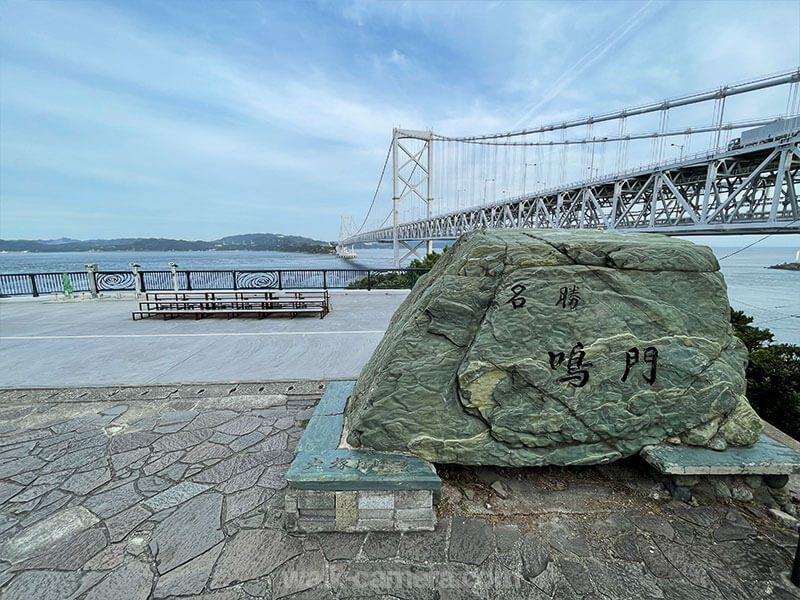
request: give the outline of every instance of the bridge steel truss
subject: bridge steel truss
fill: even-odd
[[[358,234],[342,242],[347,244],[374,241],[452,240],[469,231],[485,228],[541,228],[594,229],[627,232],[656,232],[671,235],[696,235],[758,233],[800,233],[800,210],[798,206],[800,191],[800,134],[791,139],[732,150],[708,156],[648,169],[618,174],[486,205]]]

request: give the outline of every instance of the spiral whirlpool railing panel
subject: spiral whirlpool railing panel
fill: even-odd
[[[126,291],[135,289],[135,281],[132,272],[97,272],[96,277],[97,287],[98,291]]]
[[[279,272],[275,271],[245,272],[237,272],[233,272],[236,284],[237,289],[276,289],[280,287]]]

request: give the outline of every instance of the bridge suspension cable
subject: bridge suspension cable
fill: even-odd
[[[716,89],[621,110],[560,123],[541,126],[535,128],[509,132],[488,134],[475,136],[453,137],[434,134],[434,139],[446,141],[463,141],[512,137],[565,129],[642,115],[657,111],[671,109],[712,100],[721,100],[728,97],[773,87],[800,82],[800,67],[793,70],[740,83],[724,86]]]
[[[668,131],[656,131],[647,133],[610,136],[566,140],[528,141],[502,142],[490,140],[446,140],[468,144],[494,146],[544,146],[581,145],[634,140],[680,136],[721,131],[728,131],[765,125],[774,122],[783,116],[777,115],[769,118],[744,121],[731,122],[717,126],[698,127]],[[791,117],[800,116],[800,112],[787,115]]]
[[[378,196],[388,163],[392,150],[392,145],[390,142],[387,152],[376,189],[366,215],[361,225],[358,230],[353,233],[361,233],[369,218]]]

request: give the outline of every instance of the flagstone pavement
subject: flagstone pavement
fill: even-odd
[[[296,444],[326,384],[308,381],[291,383],[229,384],[40,390],[0,390],[0,597],[6,600],[196,598],[204,600],[366,598],[440,599],[527,598],[640,600],[646,598],[724,600],[800,598],[782,575],[789,570],[798,534],[770,519],[765,510],[738,504],[696,507],[659,497],[657,484],[607,470],[541,470],[522,498],[517,485],[497,494],[489,487],[485,469],[473,478],[466,469],[445,470],[440,519],[435,532],[289,535],[283,528],[285,475]],[[504,475],[521,478],[519,470]]]

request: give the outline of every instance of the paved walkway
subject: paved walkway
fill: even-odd
[[[0,387],[30,387],[72,385],[100,385],[305,379],[355,379],[380,340],[394,311],[407,295],[408,291],[346,293],[334,291],[331,296],[333,311],[323,319],[307,317],[293,319],[273,317],[261,320],[244,318],[172,319],[167,321],[152,318],[134,322],[130,314],[136,307],[135,300],[0,300]]]
[[[164,597],[200,600],[374,598],[431,599],[659,599],[736,600],[797,598],[780,576],[788,570],[798,536],[770,520],[762,509],[743,505],[694,507],[665,500],[662,488],[631,463],[598,468],[507,470],[445,469],[440,522],[434,533],[287,535],[283,528],[284,475],[304,426],[324,388],[323,382],[299,383],[230,384],[0,392],[0,595],[5,600],[141,600]],[[487,484],[498,477],[507,482],[507,498],[499,498]]]

